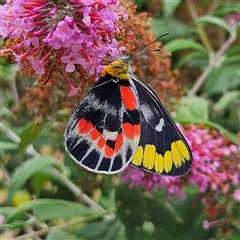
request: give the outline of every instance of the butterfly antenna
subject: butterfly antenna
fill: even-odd
[[[116,43],[110,43],[114,46],[115,46],[120,56],[121,55],[122,55],[121,51],[119,49],[118,45],[114,44]]]
[[[129,57],[131,58],[128,59],[133,58],[138,57],[138,56],[147,54],[153,52],[158,52],[162,49],[158,48],[156,49],[155,49],[143,52],[136,55],[137,54],[135,54]]]
[[[101,60],[103,64],[104,65],[108,65],[109,63],[109,61],[113,61],[119,59],[114,57],[108,52],[108,55],[105,57],[109,58],[105,60],[104,58],[101,58]],[[121,54],[122,56],[122,54],[119,49],[117,45],[118,44],[112,43],[110,44],[113,45],[117,50],[120,56]]]
[[[167,32],[163,34],[158,37],[153,41],[147,44],[141,48],[139,50],[129,57],[129,59],[133,58],[135,56],[144,49],[153,43],[157,41],[161,38],[168,35],[170,33]],[[161,49],[154,49],[156,50],[151,50],[154,51],[158,51]]]

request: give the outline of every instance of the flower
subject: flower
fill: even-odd
[[[103,69],[102,59],[110,54],[114,59],[123,48],[119,48],[116,52],[117,42],[113,35],[119,31],[118,24],[119,19],[127,19],[125,9],[117,5],[117,0],[100,0],[96,1],[90,0],[77,0],[51,1],[43,0],[39,1],[27,0],[21,1],[13,0],[0,7],[0,11],[1,15],[0,20],[2,28],[0,34],[3,38],[10,37],[5,48],[1,53],[7,57],[11,54],[17,61],[19,67],[28,72],[30,66],[33,74],[49,76],[58,69],[71,73],[75,72],[80,68],[87,71],[92,75],[97,75]]]
[[[240,189],[236,189],[233,194],[233,198],[235,201],[240,202]]]
[[[178,198],[184,198],[185,196],[183,192],[182,193],[182,188],[180,184],[181,183],[180,178],[162,176],[139,170],[136,168],[131,167],[133,166],[129,166],[122,172],[121,173],[121,180],[124,182],[129,182],[129,187],[138,186],[142,187],[146,189],[150,192],[152,192],[155,187],[158,188],[162,188],[166,187],[166,190],[168,194],[172,194],[172,193],[176,194]]]
[[[5,216],[1,214],[0,217],[0,224],[4,224],[3,223],[5,219]]]
[[[203,228],[204,230],[208,230],[211,226],[210,222],[206,221],[208,220],[203,220]]]
[[[240,14],[238,13],[231,13],[233,14],[229,14],[224,17],[225,19],[234,30],[236,30],[240,23]]]
[[[167,193],[173,193],[179,196],[184,196],[183,189],[184,185],[186,185],[186,178],[188,183],[192,185],[196,185],[201,193],[203,193],[209,190],[221,194],[227,194],[230,188],[238,185],[240,177],[240,172],[237,163],[228,161],[232,154],[236,153],[238,149],[236,145],[232,144],[217,130],[211,130],[203,126],[195,125],[190,125],[186,130],[180,125],[177,126],[186,138],[192,151],[193,159],[193,165],[189,173],[184,178],[179,178],[167,177],[149,173],[130,167],[126,168],[122,173],[122,182],[129,182],[129,186],[131,187],[135,185],[144,187],[146,189],[151,192],[154,188],[166,188]],[[237,191],[234,196],[238,199]]]
[[[206,220],[203,220],[203,229],[206,231],[213,227],[219,226],[221,224],[222,220],[220,220],[222,219],[210,222]]]

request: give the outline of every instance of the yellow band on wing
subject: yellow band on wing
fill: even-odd
[[[156,147],[153,145],[147,144],[144,149],[143,161],[143,165],[145,168],[150,170],[153,169],[155,160]]]
[[[141,146],[139,146],[136,151],[133,157],[131,162],[132,162],[133,165],[140,166],[142,162],[143,154],[143,147]]]
[[[146,144],[144,148],[141,146],[138,147],[134,155],[132,160],[132,164],[138,166],[143,165],[143,167],[149,170],[152,170],[156,172],[161,173],[165,172],[168,173],[172,170],[173,166],[177,167],[175,168],[180,168],[185,161],[190,161],[190,154],[188,149],[184,142],[181,140],[177,140],[171,144],[171,150],[166,151],[163,155],[156,152],[156,148],[155,145],[150,144]]]

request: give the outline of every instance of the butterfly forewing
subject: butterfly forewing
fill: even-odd
[[[81,101],[74,111],[67,125],[65,133],[65,145],[72,158],[80,165],[91,171],[110,174],[118,172],[128,165],[138,145],[140,136],[140,117],[138,109],[138,103],[136,90],[131,84],[131,82],[125,81],[117,82],[108,76],[100,78],[98,82]],[[130,94],[132,101],[127,98]]]
[[[180,176],[186,174],[189,170],[192,164],[192,157],[190,149],[186,141],[170,116],[154,92],[144,83],[132,74],[131,76],[138,93],[141,124],[141,135],[139,145],[135,154],[131,162],[132,165],[139,168],[165,175],[176,176]]]

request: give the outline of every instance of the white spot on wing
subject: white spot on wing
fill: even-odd
[[[157,132],[161,132],[164,125],[164,120],[165,119],[161,118],[158,125],[155,127],[155,129]]]
[[[118,136],[118,132],[112,132],[105,129],[104,128],[102,136],[103,134],[104,138],[108,140],[109,139],[110,140],[114,140],[112,141],[116,140],[117,136]]]

